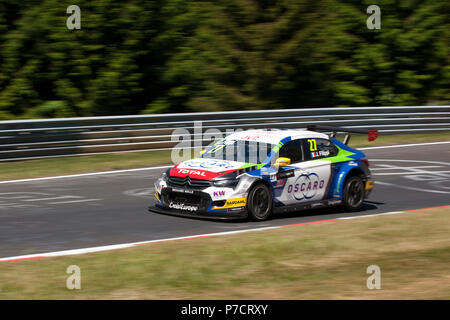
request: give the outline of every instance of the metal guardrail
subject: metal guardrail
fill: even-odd
[[[183,128],[194,134],[194,139],[206,145],[212,140],[201,135],[208,129],[230,130],[257,128],[304,128],[309,125],[332,125],[350,128],[369,128],[378,129],[380,133],[405,133],[443,131],[450,130],[450,106],[412,106],[408,107],[363,107],[341,108],[318,108],[275,110],[217,112],[185,113],[153,115],[96,117],[6,121],[0,121],[0,161],[6,161],[103,153],[133,151],[168,150],[180,143],[172,131],[178,128]],[[201,131],[194,129],[196,121],[201,121]]]

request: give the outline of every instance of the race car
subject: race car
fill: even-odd
[[[374,184],[369,168],[369,162],[364,153],[347,146],[351,133],[368,133],[369,141],[373,141],[379,135],[377,130],[348,129],[320,126],[311,126],[305,129],[263,129],[242,131],[231,134],[207,147],[198,158],[182,162],[167,170],[155,183],[155,193],[156,203],[148,210],[159,213],[195,217],[223,219],[249,218],[258,221],[266,220],[273,214],[288,212],[320,207],[342,205],[346,210],[355,211],[362,209],[365,198],[369,196]],[[337,132],[346,132],[344,143],[335,137]],[[322,132],[332,132],[329,135]]]

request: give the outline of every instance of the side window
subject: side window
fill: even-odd
[[[338,150],[330,140],[324,139],[305,139],[305,146],[307,150],[308,155],[311,160],[329,157],[336,156],[338,152]]]
[[[291,163],[296,163],[300,162],[304,160],[301,140],[293,140],[288,142],[280,149],[279,153],[279,157],[286,157],[291,159]]]

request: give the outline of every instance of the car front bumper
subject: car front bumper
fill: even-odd
[[[190,218],[196,218],[218,220],[225,220],[244,219],[248,217],[247,211],[246,210],[235,212],[228,212],[224,213],[220,212],[196,211],[194,212],[186,210],[182,210],[174,209],[163,206],[159,204],[157,204],[148,208],[149,211],[157,213]]]
[[[215,188],[211,187],[207,188],[193,188],[166,186],[158,188],[158,184],[155,184],[155,194],[156,202],[154,206],[149,207],[149,211],[177,216],[210,219],[242,219],[247,217],[246,196],[240,193],[237,194],[233,189]],[[224,196],[226,192],[227,197]]]

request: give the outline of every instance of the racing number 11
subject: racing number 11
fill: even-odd
[[[316,141],[315,139],[308,139],[307,141],[309,142],[310,146],[310,151],[315,151],[317,150],[317,146]]]

